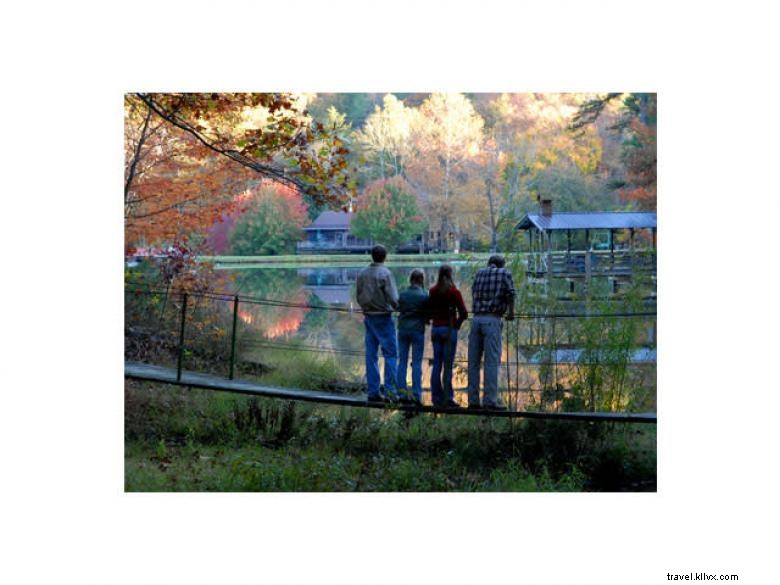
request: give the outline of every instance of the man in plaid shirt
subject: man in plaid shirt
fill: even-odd
[[[506,410],[506,406],[498,401],[498,370],[501,354],[501,344],[503,324],[502,319],[505,312],[507,321],[514,320],[514,301],[515,293],[512,275],[505,267],[505,259],[499,255],[490,256],[487,267],[479,270],[472,286],[473,316],[469,337],[468,364],[468,408],[495,410]],[[480,405],[480,372],[483,353],[485,362],[484,381],[484,399]]]

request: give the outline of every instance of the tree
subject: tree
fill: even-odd
[[[353,197],[356,187],[347,159],[350,152],[337,129],[313,122],[305,110],[307,96],[290,94],[128,94],[125,98],[125,146],[126,156],[124,190],[126,247],[175,244],[182,245],[194,234],[201,234],[220,217],[232,211],[237,195],[264,177],[300,190],[309,202],[327,206],[346,206]]]
[[[370,239],[380,242],[392,249],[411,240],[425,231],[427,223],[422,217],[411,187],[402,177],[394,177],[390,179],[376,181],[368,186],[358,200],[354,216],[351,223],[351,231],[356,237]]]
[[[265,182],[256,188],[248,191],[242,196],[246,203],[243,212],[235,222],[235,226],[230,234],[231,253],[238,255],[273,255],[294,252],[296,242],[303,237],[303,227],[308,221],[305,205],[299,193],[288,186],[269,182]]]
[[[405,177],[422,195],[430,217],[435,217],[444,238],[452,237],[450,244],[458,250],[461,230],[461,216],[458,212],[458,205],[468,193],[464,186],[469,179],[465,162],[478,151],[484,122],[467,98],[461,94],[434,93],[420,107],[418,116],[414,116],[411,133],[412,155],[406,167]]]
[[[383,109],[376,105],[373,113],[368,117],[362,129],[356,133],[356,140],[361,146],[372,169],[371,176],[383,179],[401,174],[406,156],[409,150],[409,138],[412,121],[415,111],[404,106],[403,102],[391,94],[386,94],[383,99]]]
[[[657,163],[656,124],[657,98],[656,94],[640,93],[610,93],[605,95],[593,97],[582,102],[577,112],[572,118],[569,128],[574,133],[580,133],[598,123],[600,119],[609,118],[605,129],[620,139],[620,160],[622,173],[615,173],[612,182],[613,186],[618,189],[618,194],[626,201],[634,203],[643,209],[656,209],[656,183]],[[612,111],[608,110],[611,104],[619,104]]]
[[[537,210],[539,195],[554,199],[556,210],[593,209],[594,204],[605,210],[614,207],[616,200],[607,190],[601,177],[603,158],[603,142],[596,128],[590,127],[577,134],[567,131],[568,125],[583,97],[576,94],[502,94],[482,106],[486,120],[485,141],[476,160],[486,181],[490,181],[490,195],[497,210],[495,225],[496,238],[505,246],[514,241],[516,222],[523,214]],[[585,200],[585,196],[594,196],[593,201]]]
[[[333,107],[344,114],[349,122],[356,127],[361,127],[373,109],[381,100],[381,94],[375,93],[320,93],[315,96],[308,109],[316,120],[324,121],[327,117],[329,109]]]
[[[191,135],[159,118],[136,96],[128,95],[125,100],[125,160],[124,205],[126,246],[128,250],[138,246],[182,245],[194,233],[202,233],[223,213],[231,207],[234,195],[246,188],[247,181],[258,179],[255,172],[237,164],[205,147]]]
[[[489,214],[490,244],[490,251],[497,252],[497,240],[498,208],[497,204],[498,188],[501,179],[500,174],[505,153],[501,152],[495,136],[491,134],[486,135],[479,151],[474,158],[473,163],[484,184],[484,194],[487,201],[487,207]]]
[[[137,97],[160,118],[191,135],[206,148],[258,173],[262,177],[290,185],[311,197],[316,203],[345,204],[356,191],[345,157],[349,152],[341,140],[320,122],[313,122],[295,94],[283,93],[137,93]]]

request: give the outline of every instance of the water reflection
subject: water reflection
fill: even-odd
[[[305,281],[304,288],[313,295],[323,304],[355,309],[356,305],[353,300],[352,289],[361,268],[305,268],[297,270],[297,275]]]
[[[242,302],[239,317],[245,329],[256,333],[257,342],[250,346],[266,355],[276,351],[299,351],[334,357],[345,373],[356,383],[364,379],[363,334],[362,317],[355,299],[355,283],[362,266],[346,267],[254,268],[223,269],[234,277],[236,293],[242,297],[280,301],[297,306],[272,306]],[[582,354],[582,333],[573,319],[519,320],[507,324],[505,332],[511,339],[511,346],[502,348],[502,364],[510,363],[509,369],[504,365],[501,371],[501,385],[538,391],[543,386],[566,386],[576,376]],[[638,318],[637,330],[631,333],[635,347],[628,360],[637,362],[632,374],[637,384],[655,385],[655,329],[655,317]],[[454,387],[465,389],[469,323],[465,322],[460,332],[453,379]],[[461,263],[453,266],[456,284],[463,294],[467,307],[471,308],[471,281],[478,267]],[[401,291],[408,285],[408,277],[415,266],[389,266]],[[427,341],[423,366],[423,385],[427,388],[430,377],[431,346]],[[435,283],[439,265],[420,266],[426,276],[426,289]],[[574,302],[570,304],[572,311],[581,311],[583,305]],[[304,305],[341,309],[337,311],[308,308]],[[550,351],[552,341],[556,350]],[[516,282],[523,280],[517,275]]]
[[[235,293],[243,297],[249,297],[250,301],[242,303],[238,316],[245,326],[255,331],[265,339],[289,338],[299,331],[309,310],[305,305],[309,304],[309,295],[302,286],[300,279],[295,278],[294,272],[284,269],[267,269],[259,270],[235,271]],[[293,306],[271,306],[263,304],[263,300],[281,300]],[[258,303],[253,303],[250,299],[257,299]]]

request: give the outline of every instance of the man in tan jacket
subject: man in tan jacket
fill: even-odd
[[[368,401],[373,402],[395,401],[399,399],[396,382],[397,358],[398,354],[396,332],[391,313],[398,308],[399,295],[393,275],[383,264],[387,254],[386,248],[378,244],[371,251],[373,263],[359,273],[356,285],[357,301],[364,313],[365,339],[365,361]],[[378,360],[378,350],[381,345],[384,361],[384,376],[385,396],[381,394]]]

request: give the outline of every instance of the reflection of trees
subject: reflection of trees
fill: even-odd
[[[238,295],[252,298],[283,301],[290,304],[307,305],[308,297],[294,271],[287,269],[264,269],[248,271],[237,278]],[[259,332],[268,339],[272,339],[293,334],[299,330],[309,310],[303,307],[283,307],[258,304],[247,301],[240,306],[239,317],[244,324]]]

